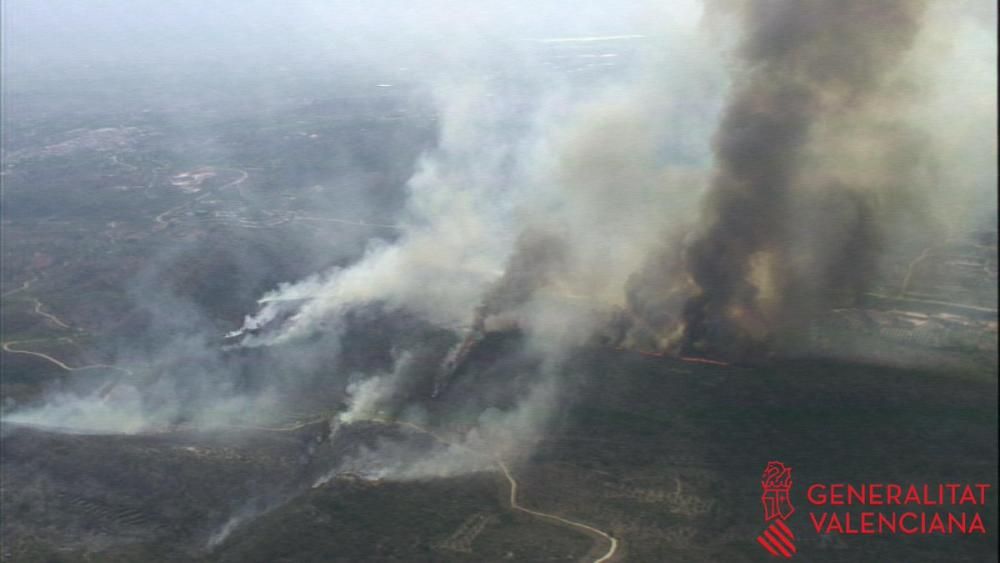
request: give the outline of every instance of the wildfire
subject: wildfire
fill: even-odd
[[[686,356],[677,356],[676,358],[682,361],[690,363],[695,363],[712,365],[721,366],[731,366],[732,364],[724,361],[698,357]]]
[[[689,363],[712,365],[719,366],[730,366],[733,364],[720,360],[700,357],[671,354],[664,352],[659,352],[620,346],[614,349],[621,351],[629,351],[650,357],[663,358],[670,358]]]

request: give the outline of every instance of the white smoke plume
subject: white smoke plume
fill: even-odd
[[[465,321],[481,332],[492,325],[518,326],[542,362],[542,377],[516,408],[489,412],[462,438],[470,447],[504,451],[508,444],[530,444],[559,395],[559,367],[566,354],[586,341],[607,319],[607,312],[625,309],[633,275],[696,223],[709,171],[707,154],[688,147],[707,147],[724,91],[717,52],[706,47],[693,29],[674,35],[691,49],[651,58],[620,81],[581,92],[566,83],[513,94],[488,82],[442,89],[440,142],[436,150],[424,156],[409,186],[410,196],[399,242],[375,245],[357,264],[280,288],[265,298],[261,311],[249,323],[263,324],[283,302],[308,299],[281,328],[263,337],[248,337],[246,345],[290,341],[321,330],[345,311],[368,302],[384,303],[440,325]],[[940,9],[925,17],[924,30],[897,66],[886,69],[887,94],[852,113],[846,110],[820,125],[803,146],[803,168],[815,183],[845,183],[878,193],[883,244],[890,248],[906,235],[906,227],[892,224],[892,211],[938,219],[947,227],[970,217],[969,200],[983,201],[984,178],[963,171],[966,165],[996,158],[987,148],[971,150],[977,140],[991,142],[982,127],[968,122],[944,135],[933,131],[927,120],[941,114],[941,92],[929,87],[904,102],[891,98],[908,85],[925,85],[955,56],[978,61],[991,42],[975,32],[964,46],[957,40],[943,50],[940,30],[954,21],[973,27],[965,11]],[[812,257],[828,255],[837,242],[804,235],[793,242],[797,254]],[[557,240],[559,258],[538,266],[529,259],[531,240]],[[378,376],[354,387],[360,398],[383,394],[400,379]],[[655,294],[685,283],[684,272],[667,268],[663,279],[643,279]],[[995,113],[995,98],[971,84],[969,95],[984,114]],[[804,233],[821,218],[802,215],[787,218],[787,231]],[[902,166],[897,159],[907,154],[938,168],[934,180],[920,175],[920,163]],[[658,314],[680,314],[681,302],[657,300]],[[957,184],[959,196],[934,188],[941,181]],[[452,364],[465,350],[456,344],[445,361]],[[905,186],[893,174],[905,173],[912,182]],[[880,160],[864,156],[872,150]]]
[[[526,352],[539,360],[536,374],[505,373],[512,383],[522,375],[531,380],[513,405],[486,408],[472,427],[449,435],[456,445],[438,449],[417,459],[398,451],[391,441],[356,454],[330,473],[350,472],[383,478],[440,477],[489,467],[491,454],[513,459],[527,455],[540,438],[564,391],[560,367],[574,348],[585,343],[615,309],[624,306],[626,283],[648,254],[661,245],[664,235],[693,215],[704,183],[706,148],[721,97],[722,77],[711,50],[699,45],[692,29],[673,39],[686,47],[642,63],[665,69],[651,75],[634,69],[615,83],[592,84],[581,90],[568,83],[525,86],[526,92],[510,92],[505,85],[483,82],[439,88],[441,128],[438,146],[422,158],[408,186],[410,197],[401,221],[402,235],[395,243],[374,243],[357,263],[282,286],[262,298],[260,311],[245,323],[244,347],[278,346],[332,330],[349,311],[372,302],[409,313],[441,327],[472,324],[486,299],[496,301],[483,327],[518,326],[526,337]],[[380,417],[379,402],[395,394],[406,377],[398,364],[392,374],[375,374],[349,385],[350,406],[338,419],[338,425]],[[557,264],[518,259],[542,239],[563,249]],[[511,275],[523,282],[521,290],[504,292],[503,287]],[[252,331],[273,321],[271,330]]]
[[[394,368],[391,373],[367,374],[354,374],[346,389],[348,408],[337,416],[337,423],[349,424],[356,421],[373,419],[382,415],[381,410],[391,398],[398,381],[405,369],[409,366],[411,359],[410,354],[405,353],[396,360]]]
[[[238,369],[215,357],[207,342],[176,344],[166,341],[163,354],[122,354],[141,363],[163,366],[163,375],[134,386],[140,397],[55,397],[39,408],[11,413],[5,418],[55,426],[137,431],[181,420],[220,425],[243,413],[262,412],[283,400],[281,391],[316,383],[297,374],[336,365],[347,315],[372,303],[390,312],[403,312],[440,327],[474,326],[487,303],[482,331],[517,326],[524,335],[525,353],[536,360],[535,374],[507,373],[512,389],[517,381],[516,402],[484,407],[476,423],[451,434],[472,451],[494,451],[513,456],[536,441],[565,392],[562,365],[568,355],[605,325],[610,312],[638,307],[676,318],[683,303],[672,298],[671,289],[686,282],[683,268],[647,268],[650,262],[683,246],[684,235],[701,221],[702,199],[711,176],[713,138],[726,97],[733,63],[723,50],[736,42],[740,31],[714,19],[704,26],[670,20],[671,10],[652,12],[641,32],[629,34],[641,56],[606,79],[577,80],[521,53],[508,53],[500,70],[475,60],[451,61],[430,79],[439,127],[436,146],[420,158],[408,183],[406,204],[397,220],[398,238],[371,242],[357,261],[279,285],[261,297],[258,310],[230,335],[275,373],[263,388],[246,389],[239,384]],[[953,226],[978,221],[986,196],[995,210],[996,32],[978,12],[987,2],[941,3],[930,7],[921,30],[889,82],[910,98],[886,114],[883,97],[873,98],[862,113],[818,124],[815,134],[831,152],[807,154],[802,167],[816,176],[861,185],[914,186],[912,201],[932,220]],[[387,407],[393,416],[419,410],[418,400],[408,405],[415,353],[400,347],[394,369],[375,368],[349,384],[350,405],[337,424],[363,421]],[[893,160],[910,154],[930,155],[935,176],[915,172],[902,183],[893,178]],[[454,468],[480,466],[452,451],[439,468],[434,460],[394,474],[446,474]],[[928,141],[916,152],[882,153],[902,126]],[[539,267],[530,260],[536,240],[554,241],[559,259]],[[822,253],[828,241],[803,238],[801,254]],[[808,217],[796,217],[789,230],[799,232],[815,223]],[[523,41],[524,51],[562,43]],[[889,229],[886,247],[892,247],[895,229]],[[341,384],[347,373],[328,373]],[[471,49],[477,56],[490,50]]]
[[[622,304],[624,284],[653,246],[660,244],[665,231],[692,213],[703,182],[703,155],[687,147],[706,145],[719,96],[720,76],[690,47],[670,62],[679,76],[630,75],[621,83],[590,86],[594,91],[578,92],[568,85],[542,88],[526,101],[491,84],[441,88],[441,130],[438,148],[424,156],[408,186],[410,197],[402,222],[403,236],[393,244],[375,243],[356,264],[281,286],[261,299],[261,311],[246,320],[245,332],[283,316],[289,304],[306,300],[277,331],[244,339],[247,346],[282,342],[310,334],[351,307],[377,301],[412,312],[440,325],[468,320],[489,289],[500,279],[522,233],[536,231],[561,241],[568,250],[566,259],[544,288],[549,294],[590,299],[610,306]],[[687,83],[701,81],[706,86],[679,92],[670,91],[671,77]]]

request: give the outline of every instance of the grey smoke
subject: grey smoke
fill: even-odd
[[[147,365],[151,374],[110,397],[62,395],[39,408],[11,415],[37,423],[133,432],[182,421],[202,426],[223,425],[278,411],[322,383],[347,391],[349,406],[341,417],[360,422],[381,410],[403,419],[424,421],[422,383],[428,377],[417,346],[397,341],[389,346],[398,361],[358,374],[337,369],[351,314],[374,305],[452,332],[452,343],[463,340],[470,325],[486,332],[516,327],[523,335],[524,366],[491,375],[510,400],[493,404],[484,396],[473,425],[454,431],[456,443],[518,457],[528,452],[571,391],[564,368],[567,358],[601,331],[616,332],[611,341],[655,350],[678,347],[735,354],[772,340],[804,314],[862,293],[884,253],[910,237],[902,235],[916,223],[942,229],[967,221],[995,189],[995,68],[982,62],[996,56],[995,33],[982,33],[967,7],[922,7],[922,2],[801,1],[713,4],[702,27],[658,11],[620,34],[634,35],[641,60],[607,80],[579,84],[511,51],[491,52],[490,33],[462,35],[463,44],[479,45],[465,61],[435,59],[426,79],[438,120],[437,143],[418,158],[392,236],[370,241],[355,260],[303,277],[292,274],[260,298],[259,309],[249,314],[240,348],[221,353],[215,340],[227,331],[150,292],[138,291],[174,329],[147,351],[122,350],[123,365]],[[364,455],[364,464],[381,459],[399,475],[446,475],[482,466],[459,451],[435,452],[416,473],[405,473],[389,443]],[[957,60],[987,77],[979,81],[948,69]],[[946,118],[959,101],[976,117]],[[476,58],[486,54],[503,59],[502,72]],[[967,32],[944,41],[944,30],[957,27]],[[246,372],[268,374],[250,386]],[[937,83],[945,79],[962,87],[955,92]],[[312,246],[326,248],[327,238],[317,237]]]

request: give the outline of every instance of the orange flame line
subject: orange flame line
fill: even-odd
[[[618,346],[615,350],[624,351],[628,351],[651,357],[667,358],[671,358],[690,363],[695,363],[720,366],[732,366],[727,362],[706,358],[687,356],[677,356],[661,352],[655,352],[646,350],[626,348]]]
[[[683,361],[691,363],[698,363],[721,366],[730,366],[731,364],[727,362],[705,358],[685,356],[678,356],[677,358]]]

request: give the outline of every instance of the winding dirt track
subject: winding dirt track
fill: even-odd
[[[19,287],[8,291],[0,295],[0,297],[6,297],[25,290],[29,289],[32,283],[38,279],[36,278],[32,278],[27,280]]]
[[[53,357],[43,353],[29,350],[15,349],[10,346],[23,343],[36,342],[40,340],[25,340],[23,341],[7,341],[2,343],[2,349],[7,352],[34,356],[42,358],[54,364],[60,368],[67,371],[74,371],[81,368],[74,368]]]
[[[249,177],[249,173],[242,169],[232,168],[220,168],[217,170],[233,170],[239,173],[240,177],[216,188],[207,189],[200,195],[177,206],[171,208],[161,213],[154,218],[159,228],[165,228],[171,223],[166,217],[174,213],[186,208],[216,192],[217,191],[240,185]]]
[[[53,339],[31,339],[33,340],[5,341],[0,343],[0,347],[5,352],[39,357],[55,365],[61,369],[70,372],[94,369],[105,369],[117,371],[127,375],[134,374],[131,370],[108,364],[95,364],[73,367],[58,359],[45,353],[21,348],[14,348],[15,345],[52,340]],[[44,306],[42,302],[34,297],[29,298],[34,304],[33,312],[62,328],[72,330],[73,327],[55,315],[41,310]],[[19,288],[9,292],[3,296],[27,289],[35,279],[30,279]],[[73,341],[68,337],[62,337],[54,340]]]
[[[71,329],[72,327],[54,314],[43,311],[43,303],[35,297],[30,297],[27,299],[34,303],[34,307],[33,312],[38,315],[43,317],[62,328]],[[29,289],[31,285],[38,278],[31,278],[23,283],[22,286],[4,293],[1,297],[7,297],[16,293]]]
[[[35,303],[33,312],[38,315],[44,317],[58,326],[69,330],[72,327],[53,314],[42,311],[43,304],[36,298],[33,297],[29,299]]]
[[[5,352],[35,356],[44,359],[66,371],[78,371],[92,369],[106,369],[118,371],[128,374],[132,373],[130,370],[116,366],[105,364],[93,364],[82,366],[73,367],[68,365],[60,360],[45,353],[29,350],[13,348],[14,345],[40,341],[41,340],[26,340],[22,341],[11,341],[3,342],[0,346]]]
[[[517,499],[518,483],[506,464],[497,455],[490,455],[494,460],[496,466],[510,484],[510,492],[509,503],[512,510],[517,511],[542,519],[571,527],[582,531],[591,537],[597,536],[608,542],[608,550],[599,558],[594,560],[594,563],[607,563],[615,557],[619,547],[619,541],[608,533],[583,523],[556,515],[533,510],[525,507],[519,503]],[[397,421],[382,419],[377,419],[373,421],[407,427],[430,436],[436,440],[447,445],[471,449],[466,446],[451,442],[430,430],[409,422]]]
[[[602,556],[594,561],[594,563],[604,563],[611,560],[616,554],[618,547],[618,540],[607,533],[591,526],[555,515],[529,509],[519,504],[517,500],[517,494],[518,484],[505,463],[497,458],[496,463],[510,484],[510,497],[509,502],[512,509],[540,518],[550,520],[583,530],[590,535],[595,534],[604,538],[609,544],[608,551]]]

